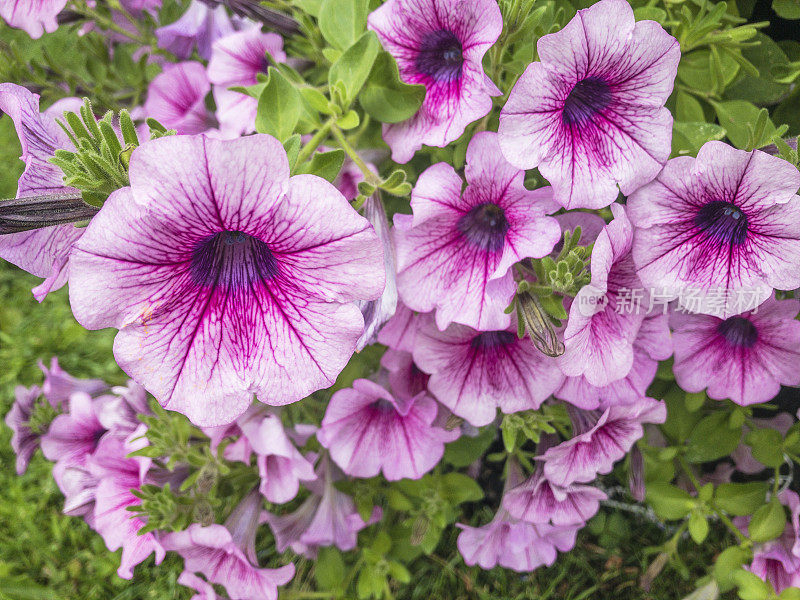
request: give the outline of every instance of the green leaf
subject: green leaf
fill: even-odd
[[[696,463],[713,461],[730,454],[738,446],[741,435],[741,429],[732,429],[728,427],[728,411],[718,411],[700,420],[695,426],[686,442],[687,448],[684,456],[689,462]]]
[[[315,174],[331,182],[335,180],[339,173],[344,162],[345,154],[343,150],[339,149],[327,152],[319,152],[315,153],[311,160],[302,165],[297,165],[297,174]]]
[[[779,502],[777,497],[773,496],[767,504],[760,507],[754,514],[748,526],[750,537],[753,541],[762,542],[768,541],[776,538],[782,534],[784,530],[786,522],[786,515],[783,505]]]
[[[685,397],[685,401],[686,407],[690,412],[694,412],[702,408],[704,404],[706,399],[706,395],[704,391],[697,393],[686,393]]]
[[[315,17],[318,17],[324,0],[294,0],[294,4],[296,5],[302,10]]]
[[[796,587],[791,587],[783,590],[778,596],[778,600],[800,600],[800,588]]]
[[[295,165],[301,146],[301,136],[298,134],[294,134],[287,139],[283,144],[287,154],[290,170],[294,170]]]
[[[772,589],[771,585],[761,579],[756,575],[748,571],[740,570],[733,573],[732,578],[738,587],[738,591],[739,597],[743,600],[765,600],[772,595]]]
[[[347,49],[359,38],[366,28],[369,5],[368,0],[323,0],[318,17],[320,30],[326,41],[336,48],[343,50]]]
[[[360,104],[369,115],[379,121],[386,123],[395,123],[403,121],[414,115],[419,109],[425,99],[425,87],[421,85],[408,85],[401,81],[397,64],[394,59],[388,52],[382,51],[377,57],[368,81],[359,97]]]
[[[342,584],[342,574],[345,569],[345,565],[339,550],[333,547],[320,547],[317,558],[314,564],[314,577],[318,585],[321,590],[337,590],[341,588]]]
[[[800,19],[800,0],[773,0],[772,5],[772,9],[783,19],[793,20]]]
[[[696,97],[682,90],[676,91],[676,97],[675,120],[683,122],[706,122],[706,117],[702,105]]]
[[[784,462],[783,449],[783,437],[779,431],[773,429],[765,428],[750,431],[745,438],[745,442],[751,449],[753,457],[765,466],[775,468],[779,467]]]
[[[701,513],[697,511],[693,511],[690,515],[688,522],[688,528],[690,535],[696,544],[701,544],[706,538],[709,532],[709,526],[705,516]]]
[[[776,81],[775,75],[789,66],[789,59],[780,47],[771,38],[759,32],[755,38],[756,44],[741,49],[742,56],[757,69],[756,73],[741,72],[725,91],[724,95],[725,99],[733,100],[735,99],[748,101],[760,106],[770,105],[780,102],[790,89],[790,84]]]
[[[350,110],[336,121],[336,125],[343,130],[350,130],[356,128],[360,123],[360,118],[358,114],[355,110]]]
[[[444,495],[454,506],[466,502],[473,502],[482,499],[484,495],[483,491],[479,485],[472,479],[464,474],[453,472],[442,476],[441,480]]]
[[[347,109],[354,100],[369,77],[377,56],[381,50],[381,46],[376,35],[373,31],[367,31],[353,45],[348,48],[332,66],[328,74],[329,85],[333,86],[340,81],[344,83],[346,94],[346,100],[347,106],[342,106],[343,111]]]
[[[719,125],[705,122],[689,122],[675,121],[673,124],[673,132],[672,151],[674,155],[695,155],[706,142],[714,140],[720,140],[725,137],[726,130]]]
[[[742,565],[750,560],[752,555],[747,549],[736,546],[732,546],[727,548],[720,553],[715,562],[713,569],[713,574],[719,586],[721,592],[725,592],[731,589],[736,585],[732,576],[739,571]]]
[[[257,132],[270,134],[282,142],[286,141],[293,133],[301,115],[302,109],[302,98],[298,90],[278,71],[273,67],[269,67],[269,80],[258,100],[258,109],[255,124]]]
[[[715,495],[715,501],[717,506],[729,514],[736,516],[743,516],[751,514],[764,504],[767,490],[767,486],[766,482],[750,482],[746,483],[723,483],[718,486]]]
[[[681,519],[690,513],[695,502],[688,492],[668,483],[660,482],[655,482],[647,485],[647,500],[653,508],[657,515],[667,520],[674,520]]]
[[[748,124],[752,127],[756,124],[761,109],[749,102],[737,100],[722,102],[712,102],[721,126],[725,128],[728,138],[736,148],[745,148],[750,138],[750,132]],[[772,121],[768,119],[765,135],[772,135],[776,129]]]
[[[496,428],[489,426],[480,429],[479,433],[477,437],[471,437],[463,435],[453,442],[446,445],[443,460],[457,468],[461,468],[466,467],[482,456],[494,440],[496,436]]]

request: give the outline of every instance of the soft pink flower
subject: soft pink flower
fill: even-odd
[[[25,30],[33,38],[39,38],[44,32],[53,33],[58,27],[57,16],[65,7],[67,0],[1,0],[0,5],[0,16],[11,26]]]
[[[205,132],[215,123],[205,104],[205,98],[211,88],[204,66],[200,62],[188,61],[166,67],[164,71],[153,79],[149,85],[147,99],[143,108],[144,115],[155,119],[167,128],[176,130],[178,134],[193,134]]]
[[[15,389],[15,400],[5,419],[5,423],[12,431],[11,445],[16,455],[16,472],[18,476],[25,473],[33,454],[40,444],[41,437],[43,432],[34,431],[29,423],[36,402],[43,392],[36,386],[28,388],[18,385]]]

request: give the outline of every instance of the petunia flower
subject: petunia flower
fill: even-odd
[[[277,569],[259,568],[255,550],[255,541],[262,498],[255,489],[240,502],[223,525],[214,524],[207,526],[192,524],[186,530],[170,533],[165,536],[163,542],[165,549],[180,553],[184,560],[184,572],[188,574],[203,574],[209,583],[223,586],[231,600],[276,600],[278,596],[278,587],[287,583],[294,577],[295,569],[292,562]],[[184,585],[202,582],[196,575],[190,578],[183,576]],[[203,586],[204,593],[203,597],[208,598],[208,589]]]
[[[174,136],[152,141],[133,152],[130,165],[131,187],[115,191],[92,221],[72,255],[70,298],[75,318],[90,330],[112,326],[120,329],[113,348],[118,364],[167,408],[184,413],[200,427],[230,423],[248,408],[255,393],[261,401],[275,405],[289,404],[332,384],[350,357],[363,328],[363,317],[352,301],[380,296],[385,281],[381,245],[369,223],[355,212],[332,185],[316,175],[290,176],[286,152],[277,140],[264,134],[228,141],[211,140],[203,136]]]
[[[211,448],[213,452],[224,437],[239,436],[236,440],[225,447],[224,456],[227,460],[238,461],[250,464],[252,455],[256,455],[256,463],[261,479],[259,490],[271,503],[285,503],[297,496],[300,481],[309,481],[316,478],[313,465],[298,451],[287,434],[278,415],[267,411],[263,405],[257,406],[253,405],[231,425],[205,429],[205,433],[211,438]]]
[[[100,422],[97,417],[96,405],[103,402],[102,398],[94,400],[87,394],[82,392],[75,392],[70,397],[68,412],[59,415],[53,420],[47,433],[42,436],[41,445],[43,453],[48,460],[72,465],[85,466],[88,458],[95,452],[102,437],[108,431]]]
[[[635,21],[632,7],[624,0],[603,0],[581,11],[560,31],[540,38],[536,45],[541,61],[530,64],[514,86],[500,115],[499,131],[501,148],[509,162],[521,169],[537,168],[553,187],[555,200],[567,208],[598,208],[610,205],[617,197],[619,188],[626,196],[654,178],[667,160],[671,151],[672,116],[664,104],[672,91],[680,55],[679,42],[654,21]]]
[[[707,142],[695,157],[680,157],[670,160],[656,179],[630,196],[628,200],[628,214],[636,229],[633,254],[640,278],[646,287],[658,289],[662,298],[675,299],[688,310],[726,318],[756,307],[770,296],[773,288],[789,290],[800,286],[800,199],[796,194],[800,184],[800,172],[787,162],[757,150],[747,152],[735,149],[721,142]]]
[[[218,600],[218,597],[214,589],[213,585],[204,580],[193,573],[186,571],[182,571],[177,580],[178,583],[197,592],[190,600]]]
[[[321,445],[329,450],[331,458],[347,474],[355,477],[368,478],[382,472],[386,479],[392,481],[405,478],[418,479],[436,465],[443,455],[445,442],[452,441],[458,436],[432,425],[438,413],[436,401],[424,392],[410,398],[395,397],[373,381],[358,378],[351,387],[337,391],[330,400],[317,437]]]
[[[420,369],[414,361],[411,353],[388,348],[381,358],[380,364],[388,373],[388,378],[389,387],[394,395],[403,400],[412,398],[427,390],[429,375]]]
[[[800,359],[800,323],[795,318],[800,311],[800,301],[794,299],[780,300],[771,297],[755,311],[722,319],[712,316],[673,312],[671,320],[675,342],[675,360],[673,368],[677,383],[688,392],[698,392],[707,388],[708,396],[717,400],[730,399],[741,406],[769,401],[778,394],[781,385],[796,385],[800,383],[800,371],[797,367]]]
[[[108,389],[108,385],[104,381],[97,379],[82,379],[74,377],[62,369],[56,357],[52,357],[49,369],[40,361],[38,365],[44,375],[44,381],[42,387],[42,391],[45,396],[54,407],[61,406],[64,410],[68,410],[68,402],[71,395],[77,392],[81,392],[91,396],[95,396]]]
[[[57,15],[65,8],[67,0],[3,0],[0,4],[0,16],[12,27],[23,29],[34,39],[41,37],[44,32],[52,33],[58,29]]]
[[[156,565],[164,559],[165,550],[154,532],[139,534],[146,522],[134,515],[127,508],[141,503],[140,499],[131,492],[143,486],[150,464],[150,459],[142,457],[127,458],[130,453],[147,445],[145,435],[146,427],[142,425],[126,438],[116,435],[105,436],[100,440],[97,450],[88,460],[89,471],[99,481],[95,490],[94,527],[103,538],[109,550],[114,551],[122,547],[122,558],[117,573],[121,578],[132,579],[133,568],[154,552]]]
[[[16,472],[18,476],[24,474],[35,451],[40,445],[41,437],[44,432],[34,430],[29,423],[36,401],[42,394],[42,390],[36,386],[28,388],[18,385],[15,389],[15,400],[5,418],[6,425],[12,430],[11,445],[16,455]]]
[[[569,412],[573,418],[573,437],[549,449],[538,458],[544,463],[544,475],[550,482],[563,487],[578,483],[586,483],[594,480],[600,474],[607,474],[612,470],[614,463],[624,457],[636,441],[644,435],[643,423],[663,423],[666,419],[666,405],[661,401],[643,397],[633,406],[612,406],[601,413],[597,412],[588,412],[573,409]]]
[[[102,401],[94,403],[98,421],[107,429],[125,436],[138,428],[141,423],[139,416],[152,414],[147,401],[147,394],[145,389],[133,380],[129,380],[126,386],[115,386],[111,388],[111,394],[99,397]]]
[[[398,303],[395,313],[384,325],[379,332],[377,338],[378,342],[395,350],[409,353],[413,352],[415,341],[416,332],[419,325],[419,321],[414,312],[401,302]]]
[[[578,526],[555,526],[547,524],[532,524],[514,518],[501,506],[490,523],[480,527],[472,527],[459,523],[455,525],[462,530],[457,539],[457,546],[466,564],[470,566],[478,565],[487,570],[499,565],[520,572],[530,572],[541,566],[551,566],[557,557],[557,551],[566,552],[574,547]],[[509,474],[503,491],[513,488],[521,482],[521,474],[518,467],[512,463],[509,468]]]
[[[634,341],[645,315],[647,306],[624,307],[624,294],[632,295],[633,291],[642,289],[631,254],[633,229],[622,205],[615,204],[611,206],[615,219],[602,230],[594,243],[591,259],[591,282],[580,290],[571,305],[567,324],[564,334],[565,353],[559,358],[559,364],[566,375],[574,377],[583,375],[591,385],[604,386],[627,375],[632,367],[634,355]]]
[[[748,475],[753,475],[761,472],[767,467],[755,458],[752,453],[752,448],[745,443],[740,443],[736,449],[732,452],[730,456],[733,461],[735,466],[735,470]],[[754,418],[748,421],[756,425],[757,428],[772,429],[778,431],[785,438],[789,430],[796,421],[789,412],[779,412],[772,417],[760,419]],[[742,436],[744,440],[751,429],[747,424],[742,426]]]
[[[433,395],[455,414],[476,426],[487,425],[495,419],[498,407],[504,414],[538,408],[562,383],[564,378],[555,360],[542,354],[526,339],[518,337],[514,328],[480,332],[466,326],[453,324],[444,331],[439,331],[432,318],[423,319],[415,340],[414,359],[422,371],[432,374],[427,386]]]
[[[263,33],[257,24],[249,28],[223,37],[214,42],[208,68],[208,78],[214,86],[214,96],[217,106],[217,116],[222,132],[234,135],[254,132],[258,100],[248,95],[227,89],[234,86],[251,86],[257,84],[257,74],[266,74],[269,65],[287,60],[281,36],[273,32]]]
[[[427,169],[419,178],[412,194],[411,204],[413,215],[396,214],[394,218],[398,260],[397,284],[400,296],[406,306],[414,310],[426,312],[436,309],[436,322],[441,330],[454,321],[481,330],[499,330],[510,326],[510,316],[504,313],[517,288],[510,268],[515,263],[527,257],[539,258],[548,255],[560,237],[560,228],[555,220],[545,215],[556,210],[549,187],[530,191],[524,187],[524,173],[507,163],[500,154],[496,134],[482,131],[474,136],[467,149],[465,174],[468,184],[462,194],[462,181],[451,165],[439,163]]]
[[[22,149],[21,159],[25,162],[25,169],[18,183],[17,197],[26,197],[41,194],[58,194],[77,193],[76,189],[64,186],[62,170],[49,162],[57,149],[74,149],[72,144],[51,113],[39,113],[39,96],[20,86],[10,83],[1,83],[0,88],[0,110],[8,115],[13,120]],[[86,230],[67,224],[0,236],[0,257],[45,280],[32,290],[35,298],[41,302],[48,293],[61,287],[67,282],[69,253],[72,246]]]
[[[305,485],[312,493],[294,512],[281,515],[265,513],[264,518],[274,533],[277,552],[283,552],[288,548],[309,558],[315,558],[319,547],[335,546],[344,551],[352,550],[356,545],[358,532],[369,525],[380,520],[382,513],[380,507],[374,507],[371,517],[367,522],[363,520],[356,509],[353,499],[348,495],[338,490],[333,484],[342,477],[341,471],[325,456],[320,459],[316,469],[317,479]]]
[[[192,0],[187,9],[179,19],[173,23],[157,28],[155,32],[159,46],[171,52],[181,59],[190,58],[195,47],[200,57],[206,60],[211,58],[212,46],[215,41],[240,29],[250,23],[243,19],[229,16],[224,5],[220,4],[213,9],[200,0]]]
[[[646,396],[646,391],[655,378],[659,362],[668,359],[673,353],[673,342],[668,325],[669,316],[655,311],[644,318],[633,344],[633,363],[627,375],[621,379],[617,379],[604,386],[593,386],[584,375],[566,378],[563,385],[555,392],[554,396],[584,410],[604,409],[614,405],[629,405],[637,403],[640,399]]]
[[[193,134],[205,132],[215,123],[205,104],[205,98],[211,88],[205,68],[200,62],[188,61],[168,66],[165,70],[153,79],[149,85],[147,99],[143,108],[144,114],[157,120],[165,127],[176,130],[178,134]]]
[[[425,85],[426,91],[425,100],[416,114],[404,122],[383,125],[383,138],[392,150],[392,160],[401,163],[408,162],[423,145],[443,147],[460,137],[468,124],[485,116],[492,108],[492,97],[502,94],[484,72],[482,63],[484,55],[497,40],[502,30],[502,17],[498,5],[491,0],[389,0],[368,16],[369,29],[375,30],[384,48],[396,58],[402,80],[407,83]]]

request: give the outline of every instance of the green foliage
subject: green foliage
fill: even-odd
[[[258,108],[255,125],[257,132],[270,134],[284,143],[293,133],[301,115],[301,96],[297,89],[274,67],[269,67],[269,78],[258,99]]]

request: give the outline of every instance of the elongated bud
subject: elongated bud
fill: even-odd
[[[226,6],[235,14],[239,16],[248,18],[258,21],[279,32],[285,35],[299,34],[300,28],[298,24],[294,19],[283,13],[273,10],[261,5],[257,0],[202,0],[203,3],[213,8],[222,5]]]
[[[524,323],[525,329],[534,345],[538,350],[547,356],[554,357],[562,355],[565,350],[564,345],[558,338],[551,322],[544,310],[539,299],[535,295],[528,292],[524,292],[518,296],[517,308]]]
[[[80,192],[73,193],[40,195],[0,201],[0,235],[23,232],[53,226],[78,222],[90,219],[98,212],[99,208],[88,205],[84,202]]]
[[[644,461],[643,456],[638,446],[634,445],[630,453],[629,476],[629,486],[631,494],[636,501],[643,502],[646,494],[644,478]]]

